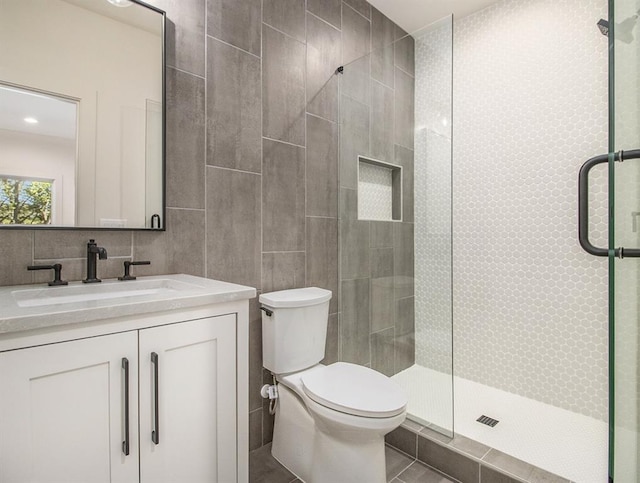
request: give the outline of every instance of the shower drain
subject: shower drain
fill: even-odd
[[[481,415],[476,421],[489,426],[492,427],[496,426],[499,422],[500,421],[489,417],[485,415]]]

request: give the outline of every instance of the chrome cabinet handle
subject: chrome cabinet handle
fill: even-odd
[[[154,429],[152,430],[151,437],[153,443],[157,445],[159,444],[159,383],[158,385],[159,365],[158,354],[152,351],[151,356],[151,362],[154,367]]]
[[[122,451],[127,457],[130,453],[130,417],[129,408],[130,404],[129,387],[129,362],[127,358],[122,358],[122,368],[124,371],[124,441],[122,443]]]

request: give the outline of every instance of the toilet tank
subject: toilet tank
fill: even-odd
[[[313,287],[267,293],[260,295],[259,300],[263,309],[262,320],[263,366],[275,374],[282,374],[300,371],[319,363],[324,357],[328,318],[329,304],[332,294],[330,290]]]

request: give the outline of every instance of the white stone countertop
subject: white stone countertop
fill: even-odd
[[[46,284],[10,286],[0,287],[0,334],[30,330],[167,311],[249,299],[256,297],[256,288],[182,274],[143,277],[139,277],[134,281],[104,280],[100,283],[86,284],[79,282],[70,282],[68,286],[50,287]]]

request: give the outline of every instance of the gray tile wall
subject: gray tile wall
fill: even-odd
[[[343,58],[346,67],[341,78],[340,121],[340,200],[339,204],[341,303],[339,328],[340,338],[340,359],[366,365],[388,375],[392,375],[412,365],[415,361],[413,207],[413,176],[414,82],[413,39],[405,34],[392,22],[373,7],[366,13],[361,1],[352,0],[343,5]],[[403,222],[364,221],[357,218],[357,155],[362,155],[403,166]]]
[[[361,326],[338,323],[338,234],[339,78],[333,75],[345,50],[354,58],[367,53],[371,44],[371,8],[365,0],[349,0],[348,5],[334,0],[148,0],[168,13],[167,127],[167,231],[163,233],[144,232],[0,230],[0,285],[43,283],[49,274],[25,271],[28,264],[62,261],[64,279],[81,280],[85,271],[85,243],[91,237],[108,250],[109,260],[99,262],[98,273],[103,279],[120,276],[124,260],[151,260],[152,266],[134,268],[137,275],[186,273],[254,286],[263,291],[315,285],[333,290],[325,362],[338,361],[342,344],[349,359],[369,364],[369,312],[360,315]],[[262,369],[260,312],[254,299],[251,309],[250,344],[250,445],[253,449],[271,440],[272,420],[257,391],[270,378]],[[353,146],[349,155],[368,152],[368,103],[348,119],[363,115],[364,126],[349,126],[361,141]],[[375,359],[389,364],[391,330],[376,336]],[[353,283],[356,293],[369,297],[368,280]],[[385,248],[393,247],[392,236],[381,236]],[[360,238],[369,250],[368,232]],[[369,88],[369,72],[367,63],[365,93]],[[393,95],[386,95],[385,100],[393,103]],[[393,140],[393,130],[384,138]]]

